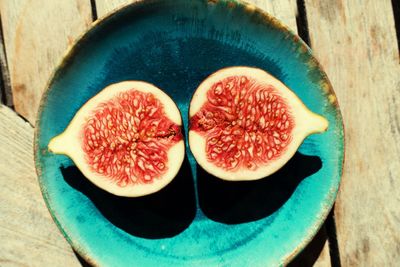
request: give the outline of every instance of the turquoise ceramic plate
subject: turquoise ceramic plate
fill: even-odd
[[[341,175],[343,155],[343,130],[340,112],[329,81],[310,51],[301,40],[275,19],[250,5],[235,1],[177,0],[172,1],[148,0],[130,5],[96,23],[73,47],[56,71],[42,100],[36,128],[35,145],[36,166],[43,195],[55,222],[76,251],[92,264],[107,266],[274,266],[286,264],[310,241],[323,222],[335,199]],[[187,159],[177,178],[161,192],[150,196],[134,199],[115,197],[97,188],[87,181],[67,157],[50,154],[47,149],[48,140],[64,130],[78,109],[89,99],[107,85],[124,80],[144,80],[163,88],[177,103],[183,115],[186,128],[188,104],[194,90],[205,77],[221,68],[238,65],[256,66],[273,74],[293,90],[311,110],[326,117],[330,124],[328,132],[307,138],[293,159],[275,175],[261,181],[229,183],[211,177],[198,168],[189,150]]]

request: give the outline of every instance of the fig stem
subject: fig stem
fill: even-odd
[[[48,145],[48,148],[50,152],[57,154],[64,154],[65,152],[65,148],[66,146],[65,141],[62,134],[59,135],[51,139]]]
[[[313,133],[320,133],[325,132],[328,128],[329,123],[327,119],[317,114],[313,114],[310,118],[310,122],[309,120],[310,126],[310,134]]]

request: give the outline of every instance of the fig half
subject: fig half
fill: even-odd
[[[308,135],[326,131],[329,122],[321,116],[310,111],[293,92],[277,79],[268,73],[260,69],[248,67],[231,67],[217,71],[202,82],[195,92],[190,104],[189,115],[190,124],[189,129],[189,142],[190,148],[198,164],[209,173],[221,179],[234,181],[255,180],[271,175],[282,167],[295,153],[303,141]]]
[[[127,81],[108,86],[82,106],[63,133],[53,138],[48,145],[50,151],[57,154],[64,154],[70,157],[86,178],[99,187],[115,195],[131,197],[141,196],[153,193],[165,187],[177,174],[183,162],[185,150],[182,132],[182,120],[179,110],[171,98],[161,90],[149,83],[138,81]]]

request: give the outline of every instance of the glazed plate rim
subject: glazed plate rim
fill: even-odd
[[[95,262],[92,257],[85,248],[80,245],[79,242],[70,238],[67,230],[62,227],[58,220],[57,211],[51,208],[51,200],[48,196],[48,193],[42,181],[42,170],[40,164],[40,156],[41,152],[39,148],[40,121],[43,109],[46,104],[49,92],[55,80],[63,71],[63,69],[70,59],[74,58],[80,48],[80,44],[84,43],[90,32],[101,26],[118,15],[122,11],[130,7],[137,7],[153,3],[157,3],[163,0],[137,0],[137,1],[124,4],[91,23],[87,30],[82,33],[67,49],[61,60],[52,73],[45,87],[38,110],[35,124],[34,139],[34,157],[35,167],[41,192],[44,200],[53,220],[65,238],[76,252],[89,263],[97,266],[99,263]],[[316,60],[307,44],[301,38],[289,28],[269,13],[254,5],[241,0],[201,0],[209,3],[226,2],[230,4],[238,5],[261,15],[266,22],[289,36],[300,45],[304,52],[308,54],[313,62],[321,71],[323,80],[328,94],[336,98],[335,93],[329,80],[320,63]],[[342,158],[340,173],[338,178],[339,182],[337,188],[333,188],[328,192],[329,196],[324,204],[328,204],[315,216],[318,218],[315,225],[310,225],[309,230],[302,240],[293,251],[289,252],[282,261],[285,266],[287,264],[299,254],[314,237],[322,226],[330,211],[333,205],[340,186],[343,173],[343,168],[345,149],[344,135],[342,130],[341,137],[343,141],[343,150],[341,154]],[[341,122],[341,126],[344,130],[342,117],[339,106],[336,101],[335,110],[335,115],[338,121]]]

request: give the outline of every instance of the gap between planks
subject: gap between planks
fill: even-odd
[[[400,58],[400,1],[398,0],[392,0],[392,6],[394,19],[396,32],[397,37],[397,41],[399,54],[399,60]],[[400,59],[399,62],[400,64]]]
[[[340,253],[337,240],[336,233],[336,229],[334,213],[334,209],[332,209],[329,214],[323,227],[325,228],[325,234],[327,235],[328,241],[331,266],[336,267],[341,267],[340,258]],[[310,41],[309,29],[308,27],[307,12],[304,0],[297,0],[297,9],[298,11],[296,17],[296,21],[299,35],[306,44],[311,48],[312,48]]]
[[[335,206],[335,218],[340,261],[343,266],[395,266],[400,258],[400,235],[398,229],[400,214],[399,206],[400,170],[400,72],[398,43],[393,14],[397,14],[393,9],[391,0],[374,1],[370,0],[363,1],[362,5],[355,1],[348,0],[328,1],[305,0],[310,31],[310,39],[316,55],[326,70],[336,92],[341,108],[345,125],[346,153],[341,186]]]
[[[0,102],[7,106],[12,107],[13,107],[12,92],[10,82],[9,72],[8,68],[6,52],[3,33],[2,21],[1,16],[1,12],[0,14],[0,98],[1,96]]]

